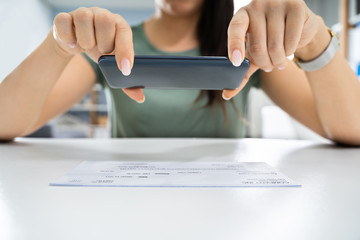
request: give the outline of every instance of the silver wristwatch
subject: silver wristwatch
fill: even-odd
[[[309,72],[316,71],[322,68],[328,64],[333,58],[334,57],[336,52],[340,45],[337,34],[332,31],[328,28],[328,30],[332,37],[330,43],[324,52],[319,56],[315,59],[310,61],[304,62],[295,57],[294,56],[294,61],[298,66],[299,67],[305,71]]]

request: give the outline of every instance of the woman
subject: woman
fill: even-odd
[[[155,0],[156,11],[154,16],[140,25],[131,28],[121,16],[100,8],[81,8],[69,13],[60,13],[55,17],[53,29],[41,45],[0,84],[0,112],[5,113],[0,115],[0,139],[10,140],[15,137],[27,135],[40,127],[52,118],[64,112],[81,99],[91,88],[97,80],[104,85],[109,97],[108,102],[111,107],[112,136],[131,137],[157,136],[168,137],[194,136],[201,137],[244,137],[244,122],[238,119],[246,113],[246,96],[251,86],[258,86],[279,106],[300,122],[322,136],[339,143],[360,145],[360,112],[357,105],[360,101],[360,85],[355,75],[339,52],[328,58],[326,64],[315,62],[318,69],[305,72],[285,57],[293,54],[303,62],[309,62],[310,68],[318,56],[327,58],[323,53],[329,51],[333,39],[322,19],[311,12],[302,0],[254,0],[232,16],[233,6],[232,0],[213,1],[207,0]],[[94,61],[104,54],[115,54],[119,69],[125,75],[129,75],[133,66],[134,47],[136,54],[191,55],[227,55],[234,65],[239,66],[246,55],[252,63],[248,73],[238,90],[223,90],[222,97],[226,100],[233,99],[224,103],[218,92],[185,90],[172,91],[168,90],[130,89],[116,90],[108,88]]]

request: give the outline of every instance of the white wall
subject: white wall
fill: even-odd
[[[320,15],[324,20],[326,24],[330,27],[335,24],[339,21],[339,0],[307,0],[305,1],[308,7],[316,14]]]
[[[0,3],[0,51],[1,55],[0,60],[0,82],[33,50],[43,41],[51,27],[51,11],[38,0],[16,0],[6,1],[2,0]]]

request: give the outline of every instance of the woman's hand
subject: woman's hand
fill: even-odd
[[[224,90],[223,95],[224,99],[230,99],[236,95],[246,84],[253,73],[259,68],[266,72],[270,72],[275,68],[282,70],[286,67],[287,61],[286,57],[292,55],[298,50],[303,48],[309,44],[319,30],[323,25],[321,18],[317,16],[308,8],[303,0],[253,0],[250,4],[238,10],[231,20],[228,30],[228,48],[229,58],[235,66],[239,66],[242,62],[245,56],[249,59],[251,63],[250,68],[239,88],[234,90]],[[246,43],[246,51],[245,48],[245,41]]]
[[[119,68],[125,76],[130,75],[134,60],[134,55],[132,33],[130,26],[120,15],[112,13],[105,9],[95,7],[93,8],[85,8],[83,7],[69,13],[60,13],[54,18],[53,35],[58,47],[60,54],[69,55],[75,55],[84,52],[96,62],[101,55],[110,54],[115,56]],[[122,89],[129,97],[138,102],[145,101],[142,89]]]

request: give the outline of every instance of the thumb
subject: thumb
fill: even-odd
[[[245,76],[240,85],[237,89],[229,89],[223,90],[222,97],[223,95],[223,99],[228,100],[229,100],[238,94],[245,86],[248,82],[250,78],[259,68],[259,67],[254,64],[252,59],[249,55],[245,56],[249,59],[250,63],[249,69],[248,70]]]

